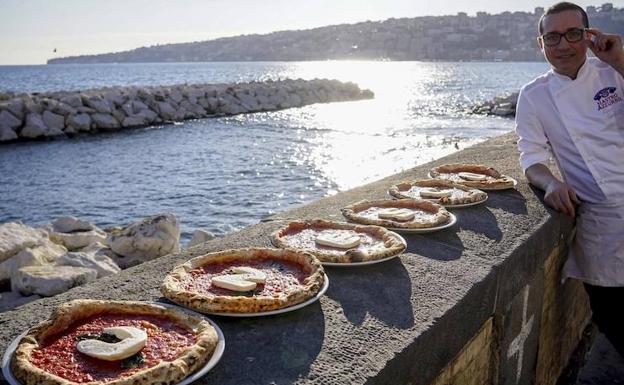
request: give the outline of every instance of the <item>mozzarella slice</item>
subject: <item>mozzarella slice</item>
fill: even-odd
[[[461,172],[457,175],[461,178],[465,180],[476,181],[481,181],[486,179],[487,177],[486,175],[473,173],[467,172]]]
[[[257,285],[256,283],[246,279],[245,275],[239,274],[233,275],[225,275],[213,277],[211,281],[213,285],[222,288],[234,291],[242,292],[251,291],[255,289]]]
[[[77,345],[78,351],[88,356],[107,361],[115,361],[127,358],[139,352],[145,345],[147,341],[147,333],[143,330],[136,327],[113,327],[104,329],[103,332],[107,334],[112,334],[122,341],[115,343],[109,343],[95,339],[87,339],[80,341]]]
[[[401,208],[391,208],[379,212],[377,216],[381,219],[388,219],[402,222],[407,221],[414,220],[415,214],[412,210]]]
[[[244,279],[252,282],[265,284],[267,277],[265,273],[260,270],[251,267],[243,266],[239,266],[233,268],[234,273],[243,275]]]
[[[332,233],[323,233],[315,238],[315,242],[320,245],[338,248],[342,248],[347,249],[357,247],[361,241],[359,236],[355,234],[348,232],[334,232]]]
[[[423,188],[419,190],[419,195],[423,198],[434,198],[434,199],[446,197],[450,197],[451,195],[451,191],[442,191],[438,190],[435,188]]]

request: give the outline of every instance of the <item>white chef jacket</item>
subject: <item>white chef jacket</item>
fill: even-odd
[[[573,80],[552,70],[523,87],[519,96],[516,115],[516,131],[519,137],[520,162],[524,170],[536,163],[546,164],[553,154],[566,183],[573,188],[582,201],[577,222],[577,236],[564,268],[564,277],[575,277],[592,284],[604,286],[624,286],[624,78],[610,66],[595,58],[588,58],[578,72],[577,78]]]

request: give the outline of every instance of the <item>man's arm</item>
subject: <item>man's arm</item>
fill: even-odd
[[[532,165],[525,170],[525,175],[531,184],[545,191],[544,201],[550,206],[557,210],[562,212],[572,217],[575,217],[575,208],[580,202],[574,190],[566,184],[558,180],[552,173],[547,166],[537,163]]]
[[[546,165],[550,157],[550,146],[541,123],[538,118],[539,114],[523,88],[520,93],[517,106],[516,117],[516,132],[519,136],[518,147],[520,154],[520,162],[530,183],[546,192],[544,200],[548,205],[573,217],[575,216],[575,206],[579,201],[574,191],[568,186],[560,181],[554,176]]]
[[[594,28],[587,29],[589,39],[586,41],[590,50],[602,61],[610,65],[624,78],[624,50],[622,38],[618,35],[612,34],[606,34]]]

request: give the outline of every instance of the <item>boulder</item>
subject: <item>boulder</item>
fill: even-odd
[[[88,114],[84,113],[79,113],[74,115],[70,115],[67,119],[67,127],[71,128],[77,131],[89,131],[91,127],[91,118]]]
[[[110,258],[114,263],[117,266],[121,269],[124,269],[141,264],[144,261],[140,258],[126,257],[117,254],[108,246],[98,242],[90,245],[84,248],[79,250],[79,252],[84,252],[98,256],[102,256]],[[124,228],[120,228],[110,231],[120,231]]]
[[[0,110],[0,128],[8,127],[9,128],[13,130],[14,130],[18,128],[22,125],[22,121],[6,110],[2,110],[1,112]]]
[[[141,259],[139,260],[143,261],[151,260],[180,250],[179,240],[180,236],[180,228],[176,217],[172,214],[159,214],[131,224],[120,231],[110,234],[106,242],[115,253],[124,257]]]
[[[64,217],[61,217],[52,222],[53,231],[63,233],[70,233],[80,231],[88,231],[96,229],[94,225],[86,221],[80,219],[73,216],[68,216]]]
[[[0,224],[0,262],[7,260],[26,248],[35,246],[42,243],[42,239],[47,238],[47,234],[44,231],[32,228],[25,225],[20,222],[10,222],[6,223]]]
[[[117,129],[121,126],[119,123],[112,115],[103,113],[96,113],[90,116],[98,129],[110,130]]]
[[[52,231],[49,234],[50,239],[54,242],[64,246],[71,251],[85,247],[98,242],[104,242],[106,238],[106,233],[96,228],[89,231],[83,231],[67,233]]]
[[[61,115],[66,118],[67,117],[77,112],[76,109],[64,103],[59,103],[55,105],[55,107],[51,111],[55,113]]]
[[[112,90],[107,92],[104,94],[104,99],[107,100],[110,105],[121,106],[124,102],[124,98],[120,92],[116,90]]]
[[[136,100],[132,101],[132,109],[134,114],[139,113],[139,112],[144,110],[148,110],[149,108],[146,104],[140,101]]]
[[[197,104],[195,104],[185,100],[180,103],[180,107],[185,109],[186,111],[190,112],[195,116],[192,116],[198,118],[201,117],[205,117],[207,114],[205,109],[201,106]]]
[[[23,296],[18,292],[0,292],[0,313],[11,310],[15,309],[17,307],[41,298],[39,295]]]
[[[144,118],[148,123],[152,123],[156,121],[159,118],[157,114],[153,111],[149,109],[145,109],[140,111],[134,116]]]
[[[173,101],[177,103],[180,103],[183,99],[183,95],[177,90],[172,90],[170,94],[169,93],[169,98]]]
[[[158,110],[160,113],[160,117],[166,120],[175,120],[176,112],[176,111],[172,106],[170,103],[162,101],[163,102],[158,102]]]
[[[26,123],[20,132],[20,136],[28,138],[36,138],[45,136],[48,129],[43,120],[40,114],[36,113],[29,113],[26,117]]]
[[[48,128],[54,130],[62,131],[65,126],[65,118],[61,115],[56,114],[47,110],[43,112],[42,119]]]
[[[24,115],[25,105],[24,101],[20,98],[16,98],[9,100],[7,103],[7,109],[15,116],[19,119],[23,119]]]
[[[126,116],[130,116],[134,114],[134,111],[131,102],[127,102],[122,105],[121,108]]]
[[[34,246],[25,248],[14,256],[0,263],[0,280],[10,279],[15,276],[20,268],[27,266],[41,266],[53,264],[62,255],[67,253],[67,249],[63,246],[55,243],[46,238],[41,238],[38,244]]]
[[[188,244],[187,243],[187,247],[191,247],[200,244],[204,243],[211,240],[215,238],[215,236],[212,232],[201,229],[198,229],[194,231],[192,238]]]
[[[37,113],[42,114],[45,109],[42,103],[31,98],[24,100],[25,106],[25,112],[26,114],[31,113]]]
[[[0,142],[10,141],[13,140],[18,139],[18,136],[14,130],[8,127],[2,126],[0,124]]]
[[[230,115],[234,115],[242,113],[247,112],[247,109],[241,105],[236,103],[229,103],[220,107],[220,112]]]
[[[492,113],[499,116],[504,116],[511,115],[515,113],[515,109],[513,105],[510,103],[506,102],[500,104],[496,106],[492,109]]]
[[[83,106],[82,99],[79,94],[71,94],[61,98],[60,101],[61,102],[70,106],[74,108],[78,108]]]
[[[13,291],[19,292],[23,295],[37,294],[43,296],[51,296],[62,293],[74,287],[93,281],[97,279],[97,271],[89,268],[68,266],[30,266],[19,269],[16,276],[11,282],[11,287]]]
[[[76,108],[76,111],[79,113],[85,113],[90,114],[98,112],[94,109],[89,107],[83,106]]]
[[[113,116],[118,122],[122,122],[126,117],[126,115],[122,109],[114,109],[112,113]]]
[[[98,247],[92,247],[95,245],[91,245],[83,250],[76,252],[69,252],[59,257],[56,261],[56,266],[66,266],[83,267],[95,270],[97,273],[97,278],[99,278],[115,274],[121,271],[120,267],[108,256],[103,253],[99,253]],[[96,243],[101,249],[106,247],[100,243]]]
[[[133,127],[142,126],[146,124],[147,123],[147,119],[139,115],[133,115],[127,117],[123,119],[122,124],[123,127]]]
[[[110,104],[105,100],[100,98],[94,97],[86,99],[86,105],[100,113],[104,114],[108,114],[112,113],[112,109]]]

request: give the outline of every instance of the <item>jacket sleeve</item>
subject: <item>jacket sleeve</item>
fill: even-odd
[[[517,145],[520,152],[520,163],[524,171],[534,164],[540,163],[547,166],[552,154],[550,145],[541,123],[537,117],[537,112],[532,102],[526,94],[524,88],[520,93],[517,104],[516,113],[515,130],[519,138]]]

